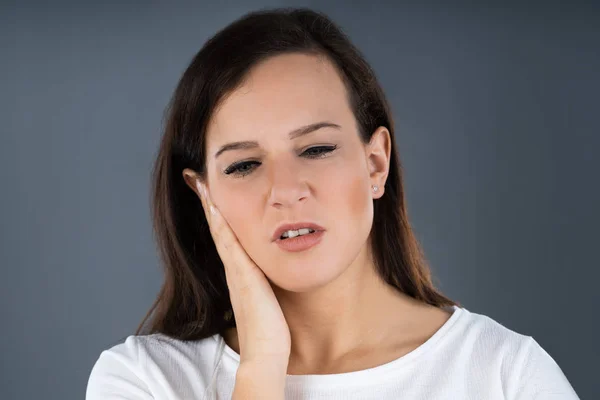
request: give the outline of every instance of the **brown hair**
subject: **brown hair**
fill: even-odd
[[[288,8],[255,11],[244,16],[223,29],[205,43],[182,75],[167,109],[165,130],[152,174],[152,211],[155,236],[165,270],[165,279],[157,298],[135,333],[162,333],[181,340],[190,340],[206,338],[235,325],[235,318],[226,319],[223,315],[232,309],[223,265],[210,233],[200,201],[183,179],[182,172],[186,167],[194,170],[205,179],[205,134],[210,117],[223,98],[241,84],[251,68],[270,57],[291,52],[324,56],[336,66],[347,88],[349,104],[354,112],[362,141],[368,143],[373,132],[382,125],[391,132],[392,145],[390,165],[384,196],[374,202],[374,218],[370,241],[377,270],[383,279],[398,290],[416,299],[438,307],[458,304],[440,293],[433,285],[430,271],[409,224],[404,196],[401,164],[397,152],[394,136],[394,125],[388,103],[371,67],[342,31],[324,14],[307,9]]]

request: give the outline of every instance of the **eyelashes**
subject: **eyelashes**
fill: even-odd
[[[257,161],[243,161],[241,162],[235,163],[228,167],[224,172],[228,175],[234,175],[240,177],[245,176],[249,174],[256,168],[253,167],[262,164]],[[337,145],[332,146],[318,146],[312,147],[303,152],[301,155],[307,158],[316,159],[327,157],[330,153],[337,149]]]

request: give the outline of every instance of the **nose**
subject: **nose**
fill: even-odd
[[[274,207],[278,208],[293,207],[297,203],[306,201],[310,194],[309,186],[303,176],[300,166],[290,162],[281,162],[273,167],[271,173],[271,184],[269,198],[269,204]]]

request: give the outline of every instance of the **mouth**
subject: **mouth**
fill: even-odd
[[[300,238],[304,236],[310,236],[316,234],[316,233],[325,231],[325,229],[319,225],[309,222],[299,222],[295,223],[283,224],[278,227],[273,234],[271,240],[275,242],[276,241],[281,241],[292,240],[296,238]]]
[[[275,241],[279,248],[285,251],[290,252],[299,252],[307,250],[315,246],[320,243],[325,233],[323,230],[319,231],[306,229],[307,233],[305,233],[289,237],[285,237],[285,234],[281,237]]]
[[[285,240],[300,236],[302,236],[316,232],[315,231],[315,229],[309,228],[302,228],[298,230],[290,230],[286,231],[281,235],[279,239],[281,240]]]

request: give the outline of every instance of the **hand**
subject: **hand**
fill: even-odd
[[[241,363],[249,364],[280,363],[287,369],[291,348],[291,340],[290,331],[278,301],[266,277],[262,271],[250,258],[238,240],[228,223],[212,202],[207,188],[197,179],[197,186],[212,236],[221,259],[225,267],[226,278],[236,323],[240,352]]]

